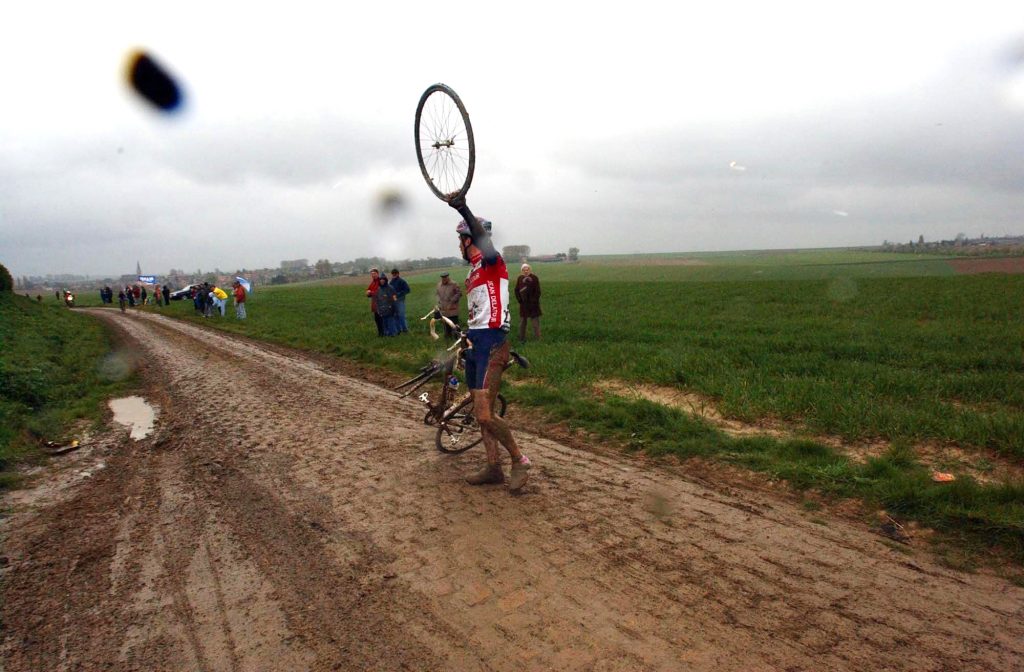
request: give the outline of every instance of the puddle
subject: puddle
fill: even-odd
[[[131,428],[130,438],[137,440],[145,438],[153,431],[157,411],[144,398],[137,396],[128,397],[110,400],[108,403],[114,415],[114,422]]]

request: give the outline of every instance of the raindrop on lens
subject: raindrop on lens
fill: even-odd
[[[126,66],[126,75],[129,84],[136,93],[161,112],[170,113],[176,112],[183,105],[183,96],[180,88],[176,81],[167,73],[163,67],[144,51],[135,51],[129,55]]]

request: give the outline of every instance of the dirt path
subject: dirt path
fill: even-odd
[[[460,479],[483,458],[478,449],[456,458],[436,453],[418,405],[363,382],[326,371],[309,359],[282,354],[158,316],[96,310],[139,344],[161,413],[157,438],[136,443],[122,439],[100,456],[106,466],[4,519],[3,617],[5,670],[525,670],[1018,670],[1024,667],[1024,590],[992,577],[964,575],[889,549],[874,535],[842,522],[816,523],[794,506],[758,495],[709,489],[632,458],[591,454],[521,433],[520,438],[537,467],[524,495],[513,498],[503,487],[470,488]]]

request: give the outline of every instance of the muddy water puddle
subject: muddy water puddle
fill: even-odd
[[[114,415],[114,422],[130,428],[130,439],[139,440],[147,437],[153,432],[156,416],[156,409],[143,398],[138,396],[131,396],[112,400],[108,403]]]

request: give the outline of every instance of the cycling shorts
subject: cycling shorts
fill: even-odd
[[[464,351],[466,377],[469,390],[485,389],[485,385],[489,364],[500,366],[502,371],[508,359],[508,348],[504,346],[508,334],[503,330],[496,328],[487,328],[483,329],[470,329],[467,336],[473,348]],[[505,361],[499,361],[503,353]],[[491,362],[493,352],[495,361]]]

